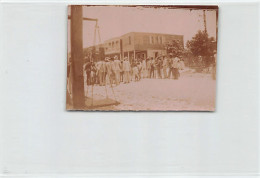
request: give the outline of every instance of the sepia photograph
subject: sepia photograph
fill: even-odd
[[[68,10],[68,34],[66,106],[66,110],[107,111],[215,111],[216,101],[216,77],[218,26],[218,6],[169,6],[147,5],[128,6],[122,5],[69,5]]]

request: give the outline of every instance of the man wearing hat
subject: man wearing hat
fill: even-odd
[[[146,72],[147,69],[146,62],[145,58],[142,58],[142,78],[146,78],[147,76],[147,70]]]
[[[168,78],[171,78],[171,75],[174,76],[173,66],[174,60],[172,53],[170,53],[169,56],[169,67]]]
[[[172,68],[173,72],[173,75],[174,79],[178,79],[180,75],[179,70],[179,61],[180,61],[179,57],[175,56],[177,57],[173,58],[173,63],[172,64],[173,70]]]
[[[112,68],[110,60],[109,56],[108,58],[107,56],[105,64],[106,68],[106,78],[108,78],[110,82],[111,85],[112,83],[111,79],[112,75]],[[105,78],[105,83],[107,81]]]
[[[115,81],[116,85],[118,85],[120,81],[120,61],[119,61],[117,56],[114,57],[114,61],[113,64],[114,62],[113,66],[115,75]]]
[[[130,63],[127,57],[125,57],[124,60],[123,64],[124,78],[124,83],[130,83],[130,72],[131,68]]]
[[[105,83],[104,84],[105,80],[106,73],[105,60],[103,59],[97,63],[97,68],[98,72],[99,82],[100,86],[103,86]]]
[[[164,54],[163,56],[163,60],[162,64],[163,70],[163,75],[164,79],[168,77],[167,73],[168,63],[168,59]]]
[[[150,57],[148,57],[146,62],[147,70],[147,77],[150,78],[151,78],[151,74],[150,76],[151,70],[151,62]]]
[[[100,74],[101,65],[101,61],[99,61],[95,63],[96,72],[96,76],[97,82],[100,86],[101,84],[101,79],[100,81],[101,72]]]
[[[85,73],[85,74],[87,85],[90,85],[91,83],[91,63],[89,58],[85,57],[84,60],[85,61],[87,62],[83,65],[83,66]]]
[[[155,67],[155,61],[153,57],[151,57],[150,64],[150,78],[155,78],[155,71],[154,73]]]

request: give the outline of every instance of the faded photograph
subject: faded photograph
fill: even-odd
[[[133,111],[215,111],[216,87],[216,79],[218,12],[218,6],[110,6],[70,5],[68,9],[68,43],[66,110]]]

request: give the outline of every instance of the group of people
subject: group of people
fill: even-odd
[[[184,64],[183,60],[178,57],[173,57],[171,53],[170,55],[165,55],[154,58],[150,57],[146,59],[134,59],[130,64],[129,58],[125,57],[123,60],[119,60],[118,56],[112,57],[114,58],[107,57],[104,59],[97,62],[90,61],[85,64],[84,67],[87,85],[91,85],[96,84],[103,86],[107,84],[111,85],[116,84],[114,85],[118,85],[121,83],[130,83],[130,81],[138,81],[144,78],[156,78],[160,79],[165,78],[163,79],[170,78],[177,79],[181,76],[179,70],[184,70]]]

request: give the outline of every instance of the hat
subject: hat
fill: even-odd
[[[116,55],[115,54],[114,59],[118,59],[118,56]]]

